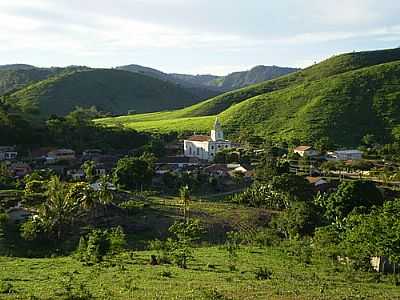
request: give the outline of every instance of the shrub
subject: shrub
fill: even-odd
[[[209,290],[204,290],[203,293],[203,299],[208,300],[227,300],[231,299],[229,298],[222,293],[216,289],[213,289]]]
[[[199,238],[203,230],[200,224],[200,220],[194,219],[196,220],[188,219],[184,221],[177,221],[169,228],[169,232],[173,234],[174,238],[169,240],[169,244],[171,248],[171,253],[174,260],[177,265],[182,268],[187,268],[187,263],[193,256],[193,252],[192,248],[193,246],[193,242]]]
[[[260,267],[254,272],[255,274],[255,278],[258,280],[268,280],[272,278],[272,271],[265,267]]]
[[[230,270],[233,271],[236,269],[236,264],[238,256],[237,251],[239,250],[240,244],[240,235],[238,232],[230,231],[232,232],[227,232],[227,238],[225,243],[225,247],[228,253],[228,265]]]
[[[15,289],[14,291],[13,286],[10,282],[2,281],[0,283],[0,294],[10,294],[15,292]]]
[[[78,247],[76,251],[76,258],[81,261],[87,263],[97,263],[103,261],[106,255],[111,254],[115,254],[120,252],[124,249],[126,244],[125,235],[121,227],[116,227],[109,230],[102,231],[101,229],[95,229],[90,232],[86,237],[81,237],[79,243]]]
[[[156,255],[157,263],[159,264],[166,263],[170,263],[171,261],[170,253],[171,249],[171,241],[167,240],[168,241],[163,241],[156,239],[157,240],[150,241],[148,247],[151,250],[157,251],[157,257]]]

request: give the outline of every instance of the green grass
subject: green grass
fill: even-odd
[[[0,257],[0,283],[11,283],[13,294],[0,294],[0,299],[65,299],[66,286],[72,286],[72,294],[84,291],[97,299],[269,299],[399,299],[400,289],[391,284],[388,277],[382,277],[383,282],[377,283],[375,274],[359,272],[346,272],[343,266],[331,265],[326,261],[305,265],[276,248],[242,248],[239,252],[236,271],[228,271],[226,250],[216,247],[203,247],[195,250],[195,260],[191,262],[186,270],[171,265],[149,266],[150,255],[156,253],[151,251],[141,251],[116,257],[106,263],[93,266],[85,266],[70,257],[39,259],[25,259]],[[272,278],[268,280],[255,280],[255,271],[260,267],[265,267],[272,272]],[[214,298],[205,296],[214,290],[226,298]]]
[[[50,258],[32,258],[0,257],[0,299],[166,299],[236,299],[240,300],[261,299],[400,299],[400,289],[393,284],[391,276],[387,276],[358,271],[352,271],[345,266],[326,259],[313,259],[310,264],[305,264],[279,247],[254,247],[242,246],[238,253],[235,271],[230,271],[227,251],[219,245],[213,246],[203,237],[201,246],[194,249],[194,259],[189,262],[188,269],[182,269],[170,264],[150,266],[150,256],[157,253],[153,251],[128,251],[120,255],[110,257],[100,264],[89,266],[85,266],[71,256]],[[191,204],[190,213],[192,217],[200,218],[208,231],[208,235],[215,243],[219,231],[230,230],[241,230],[241,232],[266,223],[265,217],[274,212],[261,209],[244,207],[229,203],[204,201],[200,198],[194,198]],[[139,206],[137,213],[130,216],[129,226],[142,226],[142,231],[135,229],[128,233],[130,247],[142,239],[150,240],[159,237],[161,231],[166,231],[171,222],[181,217],[177,197],[151,197],[146,206]],[[267,280],[257,280],[255,272],[262,267],[272,272],[271,278]]]
[[[215,119],[215,117],[211,116],[200,117],[184,118],[177,118],[156,120],[152,120],[145,115],[138,115],[139,119],[124,117],[112,119],[109,118],[96,121],[99,125],[100,124],[107,126],[123,126],[127,128],[134,129],[138,131],[167,133],[170,132],[207,132],[211,129]],[[140,118],[148,119],[145,121],[141,121]]]

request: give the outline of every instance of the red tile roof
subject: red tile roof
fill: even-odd
[[[204,135],[194,135],[192,136],[187,140],[192,141],[204,142],[209,141],[211,140],[210,136]]]

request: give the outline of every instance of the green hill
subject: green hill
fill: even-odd
[[[89,68],[83,67],[72,67],[60,68],[56,67],[50,68],[38,68],[28,65],[5,65],[0,67],[0,95],[14,92],[17,90],[42,80],[48,79],[49,77],[59,75],[73,71],[83,70]]]
[[[400,125],[400,49],[387,50],[353,53],[336,56],[304,70],[279,78],[224,94],[184,109],[171,112],[101,120],[99,122],[107,125],[120,124],[141,130],[150,130],[167,131],[172,130],[170,124],[180,124],[174,130],[188,130],[197,131],[205,129],[204,117],[196,120],[196,116],[205,116],[208,121],[218,114],[228,132],[237,134],[244,129],[259,135],[277,140],[309,142],[313,142],[323,139],[343,146],[358,145],[364,134],[373,134],[382,141],[390,139],[391,135]]]
[[[17,106],[26,112],[35,112],[45,117],[52,114],[65,115],[78,106],[88,107],[95,106],[100,110],[117,114],[126,114],[130,109],[140,113],[147,112],[174,109],[191,105],[201,100],[189,90],[168,82],[143,75],[120,70],[102,69],[89,69],[84,71],[77,71],[65,72],[30,85],[6,97],[9,104]]]

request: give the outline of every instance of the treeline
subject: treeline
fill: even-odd
[[[18,145],[22,151],[28,149],[38,147],[51,146],[71,148],[78,151],[90,148],[99,148],[104,150],[121,149],[134,149],[154,142],[151,136],[146,134],[123,128],[112,127],[114,128],[96,126],[92,120],[102,115],[93,107],[88,109],[78,108],[65,117],[52,116],[46,121],[41,121],[30,118],[6,104],[0,102],[0,139],[2,145]]]

